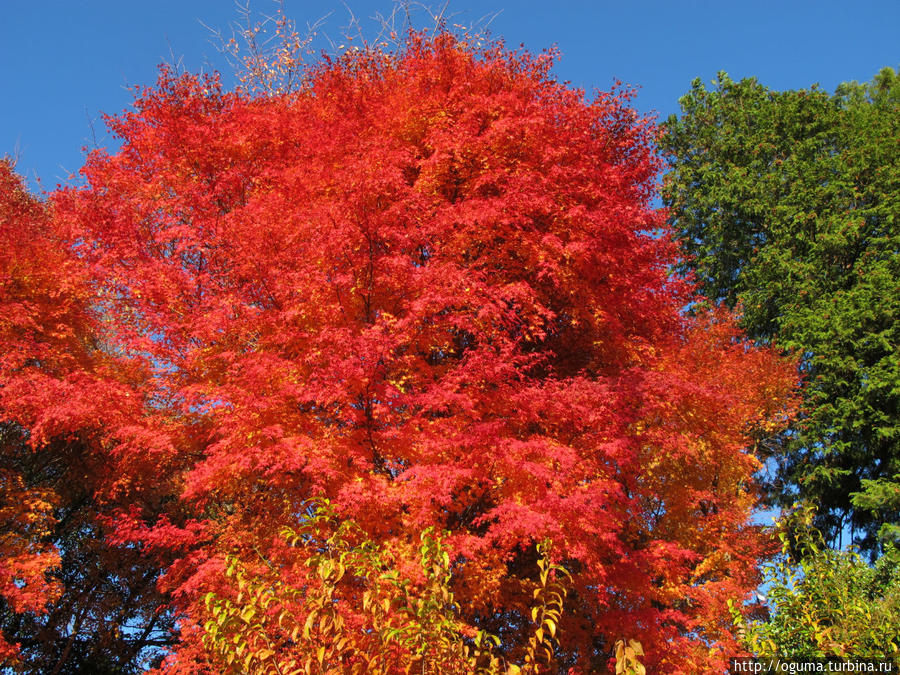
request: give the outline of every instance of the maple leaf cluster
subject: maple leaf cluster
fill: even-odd
[[[311,500],[327,498],[340,518],[353,522],[385,550],[412,551],[427,527],[445,533],[454,593],[465,625],[501,636],[501,648],[514,655],[527,639],[538,542],[552,540],[554,561],[572,573],[555,660],[582,673],[604,669],[619,638],[641,641],[653,672],[712,672],[736,652],[727,603],[754,588],[765,539],[748,518],[755,504],[753,433],[784,420],[793,383],[791,365],[743,341],[729,314],[687,316],[692,286],[670,272],[678,254],[652,201],[660,164],[654,152],[654,126],[629,108],[627,92],[602,93],[592,101],[551,78],[552,55],[529,56],[494,45],[476,49],[446,34],[413,36],[397,51],[362,50],[316,64],[294,93],[266,95],[224,91],[217,80],[163,71],[157,86],[140,91],[133,110],[107,121],[122,143],[116,152],[93,151],[82,171],[85,185],[57,190],[43,205],[27,198],[7,167],[2,193],[1,417],[26,430],[38,454],[59,439],[78,438],[103,471],[93,482],[109,546],[138,551],[163,572],[159,583],[181,632],[161,669],[174,673],[208,673],[209,657],[203,637],[207,593],[229,594],[225,559],[295,569],[280,531],[304,523]],[[53,551],[36,548],[22,565],[52,567]]]

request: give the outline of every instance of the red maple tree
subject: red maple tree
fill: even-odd
[[[108,517],[134,498],[133,492],[118,503],[114,497],[122,475],[110,460],[110,428],[122,439],[129,428],[150,434],[139,389],[148,376],[140,361],[123,358],[107,340],[86,268],[65,240],[51,207],[28,194],[9,161],[0,161],[0,621],[5,635],[0,635],[0,665],[47,673],[102,670],[107,659],[122,667],[150,643],[169,642],[160,632],[171,622],[159,606],[165,600],[153,587],[159,567],[133,549],[104,542],[102,516]],[[161,512],[160,501],[174,494],[170,486],[145,479],[143,507],[148,514]],[[126,622],[133,633],[121,634]]]
[[[753,589],[763,538],[747,521],[754,503],[752,434],[781,421],[792,385],[792,368],[769,352],[744,343],[728,315],[687,316],[692,287],[669,272],[677,254],[652,203],[660,164],[653,149],[654,126],[629,108],[627,92],[600,93],[592,102],[550,77],[551,55],[514,54],[497,45],[477,49],[450,35],[413,36],[396,53],[363,50],[317,64],[294,94],[262,95],[223,91],[216,79],[163,72],[157,87],[141,91],[133,111],[108,121],[123,143],[116,153],[93,152],[83,170],[87,185],[52,195],[52,223],[93,295],[87,304],[107,358],[126,374],[105,373],[94,385],[96,424],[87,424],[83,408],[59,417],[64,428],[100,427],[110,476],[98,489],[107,500],[135,502],[114,520],[116,542],[135,546],[167,567],[162,583],[181,616],[181,643],[166,663],[171,672],[209,672],[203,633],[205,593],[227,587],[224,558],[276,564],[287,554],[280,530],[303,523],[310,499],[329,498],[336,512],[387,548],[405,552],[428,526],[445,532],[456,596],[468,625],[502,636],[501,647],[514,656],[525,630],[538,541],[552,540],[554,559],[572,573],[555,662],[583,673],[605,668],[617,638],[640,639],[654,672],[713,672],[736,650],[726,603]],[[60,392],[49,388],[44,403],[60,411]],[[3,375],[14,383],[28,375],[12,368]],[[66,386],[84,387],[75,369]]]

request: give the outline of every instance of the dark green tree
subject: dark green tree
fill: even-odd
[[[843,83],[833,95],[819,89],[773,92],[751,78],[735,82],[722,72],[710,90],[697,79],[681,101],[682,114],[666,121],[659,144],[671,165],[662,196],[686,255],[683,271],[691,271],[710,301],[741,308],[743,328],[755,339],[796,353],[804,382],[804,411],[788,434],[767,441],[774,468],[770,489],[773,502],[787,504],[799,497],[820,505],[816,525],[833,540],[848,525],[861,548],[875,555],[881,541],[900,541],[900,202],[900,76],[886,67],[869,84]]]

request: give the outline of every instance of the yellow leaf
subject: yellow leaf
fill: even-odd
[[[310,631],[316,615],[311,612],[307,618],[303,628],[303,635],[304,639],[310,639]]]

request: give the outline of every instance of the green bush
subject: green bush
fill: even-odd
[[[870,566],[855,550],[837,551],[826,546],[821,533],[812,527],[813,509],[806,507],[795,510],[778,523],[778,535],[782,543],[782,555],[766,570],[764,586],[767,590],[769,613],[767,618],[747,622],[734,606],[735,622],[743,629],[745,647],[756,656],[767,658],[813,658],[820,657],[891,658],[900,667],[900,553],[890,544],[874,566]]]

